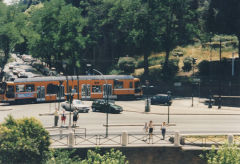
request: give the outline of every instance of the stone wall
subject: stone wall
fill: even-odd
[[[150,146],[152,147],[117,147],[114,149],[120,150],[127,158],[130,164],[206,164],[206,161],[200,158],[199,155],[205,153],[201,150],[182,150],[181,148],[175,147],[154,147]],[[90,149],[95,149],[93,148],[76,148],[76,152],[82,159],[86,158],[87,152]],[[102,153],[103,152],[108,151],[112,148],[101,148]]]

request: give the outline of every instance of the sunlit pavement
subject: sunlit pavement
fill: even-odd
[[[121,114],[109,114],[109,124],[120,125],[127,125],[125,126],[110,126],[108,130],[110,134],[119,133],[126,131],[129,133],[143,133],[143,124],[152,120],[155,125],[158,125],[164,121],[168,121],[168,115],[170,123],[177,125],[168,127],[167,132],[172,134],[176,129],[183,133],[187,133],[191,132],[195,133],[202,132],[214,132],[219,133],[226,132],[233,133],[240,132],[240,109],[238,108],[223,107],[219,110],[216,105],[209,109],[208,106],[203,103],[203,99],[194,98],[194,106],[191,108],[191,98],[173,99],[173,104],[169,108],[169,115],[168,114],[168,106],[151,105],[151,112],[147,113],[144,112],[145,106],[144,100],[128,101],[116,101],[116,104],[121,105],[125,111]],[[11,114],[15,118],[34,117],[40,120],[44,127],[53,127],[54,118],[52,114],[57,107],[58,109],[58,103],[51,103],[31,104],[23,105],[0,106],[1,115],[0,116],[0,122],[3,122],[7,115]],[[106,124],[106,113],[90,112],[88,113],[80,113],[77,125],[81,128],[87,128],[87,134],[106,134],[106,127],[102,125]],[[154,133],[160,134],[160,126],[155,126]],[[66,125],[67,127],[69,123],[69,116],[67,116]],[[84,101],[86,104],[91,105],[92,101]],[[140,126],[131,126],[136,124]],[[60,127],[60,120],[59,125]]]

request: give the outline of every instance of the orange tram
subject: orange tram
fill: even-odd
[[[142,91],[139,79],[129,75],[88,75],[84,76],[57,76],[59,77],[51,76],[45,77],[23,78],[19,78],[12,81],[0,82],[0,102],[5,103],[28,103],[41,102],[62,101],[66,100],[68,95],[71,93],[75,99],[79,99],[86,100],[107,98],[111,99],[128,98],[134,98],[142,96]]]

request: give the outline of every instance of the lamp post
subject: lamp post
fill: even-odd
[[[102,76],[105,82],[106,90],[106,101],[107,105],[106,120],[106,137],[108,137],[108,121],[109,107],[109,102],[108,104],[109,98],[109,89],[107,81],[103,74],[99,71],[95,69],[91,69],[96,72]]]
[[[149,90],[149,81],[147,80],[145,81],[146,85],[146,91],[147,93],[146,94],[147,98],[145,108],[145,112],[150,112],[150,109],[149,98],[148,94]]]
[[[66,83],[67,90],[66,88],[67,93],[65,94],[67,98],[67,101],[70,101],[70,108],[69,123],[69,127],[68,127],[70,130],[71,126],[71,94],[69,94],[69,83],[67,73],[67,63],[63,63],[63,68],[65,69],[66,73],[65,72],[66,80],[67,85]]]
[[[196,60],[196,58],[192,58],[192,63],[193,75],[193,79],[195,78],[194,66],[196,63],[197,58]],[[192,105],[191,105],[193,108],[193,93],[194,83],[193,85],[194,80],[193,80],[192,81]]]
[[[219,90],[218,105],[218,109],[221,109],[221,105],[222,101],[221,96],[221,78],[219,73]],[[222,43],[221,39],[220,37],[220,41],[219,56],[219,63],[220,67],[219,65],[220,69],[222,64],[220,63],[222,63],[221,58],[221,51],[222,53],[221,49],[222,45],[221,47]]]
[[[170,121],[169,120],[169,116],[170,112],[169,114],[170,110],[169,112],[170,105],[170,101],[171,91],[169,91],[167,92],[168,98],[168,125]]]

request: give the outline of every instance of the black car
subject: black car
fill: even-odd
[[[156,94],[158,95],[153,95],[155,96],[151,97],[151,104],[154,105],[162,104],[167,105],[171,105],[172,103],[172,101],[171,96],[170,96],[166,94]]]
[[[107,107],[108,107],[106,100],[94,100],[92,104],[92,111],[95,112],[99,111],[100,112],[105,112],[106,114],[107,110],[108,109],[108,112],[111,113],[119,113],[123,111],[122,107],[118,105],[117,105],[112,101],[110,101],[108,102],[109,106],[109,110]]]

